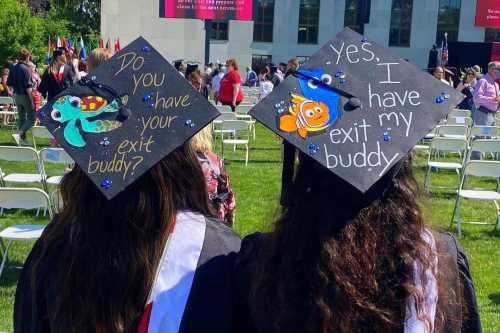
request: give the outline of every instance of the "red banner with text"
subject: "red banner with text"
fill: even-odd
[[[186,18],[197,19],[228,20],[253,20],[253,0],[160,0],[160,17],[169,18]]]
[[[476,14],[475,25],[477,26],[489,28],[500,28],[500,0],[477,0]]]

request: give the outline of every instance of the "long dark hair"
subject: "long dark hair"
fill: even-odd
[[[355,196],[352,188],[307,156],[301,153],[299,166],[294,182],[291,203],[284,208],[259,256],[250,300],[254,312],[266,305],[266,312],[273,321],[273,332],[301,333],[360,332],[402,332],[404,327],[406,302],[409,296],[414,296],[417,313],[428,325],[432,325],[430,318],[425,318],[423,310],[423,291],[417,289],[414,280],[414,263],[418,260],[424,269],[420,277],[424,287],[428,281],[424,273],[435,257],[430,246],[422,237],[425,230],[423,218],[417,202],[418,186],[413,176],[410,156],[403,161],[396,176],[390,175],[382,180],[382,186],[378,186],[376,195]]]
[[[178,210],[187,209],[209,216],[213,216],[208,199],[204,177],[196,157],[189,144],[184,144],[159,162],[122,193],[108,201],[78,166],[65,176],[61,185],[64,208],[42,237],[42,255],[36,263],[32,279],[36,291],[44,286],[35,286],[45,278],[36,272],[51,259],[50,265],[58,272],[50,276],[51,282],[58,290],[54,299],[51,316],[58,332],[97,332],[109,333],[124,332],[135,332],[155,276],[157,266]]]

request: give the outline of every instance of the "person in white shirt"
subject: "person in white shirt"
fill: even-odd
[[[259,101],[266,97],[269,93],[271,93],[274,87],[274,85],[269,79],[269,75],[266,68],[263,68],[260,72],[259,77],[260,81],[259,90]]]
[[[434,77],[444,83],[448,85],[450,85],[450,84],[445,78],[445,72],[443,67],[441,66],[439,66],[434,69]]]
[[[218,104],[218,99],[220,87],[220,82],[225,75],[227,71],[227,68],[224,66],[220,66],[220,68],[218,74],[213,77],[212,82],[212,88],[214,92],[214,95],[215,103]]]

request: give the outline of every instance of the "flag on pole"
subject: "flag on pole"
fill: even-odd
[[[115,43],[115,53],[120,51],[121,49],[119,38],[118,38]]]
[[[57,37],[57,45],[56,43],[57,48],[62,48],[63,46],[62,42],[60,37]]]
[[[62,46],[60,46],[66,50],[68,50],[68,43],[65,37],[61,37],[61,42]]]
[[[444,38],[442,50],[442,54],[441,61],[443,66],[446,66],[448,62],[449,58],[449,54],[447,42],[447,33],[445,33],[444,36]]]
[[[81,59],[84,60],[87,58],[87,54],[83,39],[81,36],[80,41],[80,54],[79,54]]]
[[[104,42],[102,38],[100,38],[99,41],[99,48],[104,48]]]

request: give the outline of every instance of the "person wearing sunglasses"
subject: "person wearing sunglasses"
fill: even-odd
[[[456,89],[465,95],[466,97],[458,106],[459,109],[463,109],[472,110],[474,106],[473,97],[474,92],[474,88],[477,82],[476,79],[476,72],[472,69],[468,69],[463,80],[459,83]]]

